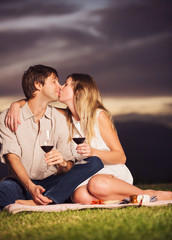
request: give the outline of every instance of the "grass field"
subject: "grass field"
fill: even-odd
[[[148,240],[172,240],[172,206],[162,206],[160,207],[143,207],[139,208],[131,207],[119,209],[114,209],[110,210],[106,209],[91,209],[76,211],[69,211],[58,213],[47,213],[25,212],[12,215],[5,211],[0,212],[0,240],[9,240],[30,239],[34,240],[41,239],[49,240],[54,239],[63,240],[75,240],[80,239],[84,240],[88,239],[89,240],[93,239],[98,240],[109,240],[113,239],[124,240],[133,240],[137,239]],[[152,188],[157,189],[172,190],[172,184],[160,184],[158,185],[139,185],[143,188]]]

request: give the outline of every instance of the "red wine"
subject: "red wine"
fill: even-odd
[[[43,151],[47,153],[52,150],[53,146],[42,146],[40,147],[44,150]]]
[[[84,142],[85,138],[83,137],[84,138],[80,137],[82,138],[73,138],[73,140],[76,144],[80,144]]]

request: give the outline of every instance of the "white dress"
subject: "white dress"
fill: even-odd
[[[129,170],[125,164],[104,164],[104,168],[102,169],[98,172],[95,174],[109,174],[124,181],[128,183],[133,184],[133,178]],[[91,147],[100,150],[106,151],[110,151],[110,149],[109,149],[101,136],[98,123],[98,117],[100,112],[104,110],[98,109],[96,112],[95,134],[95,136],[91,141]],[[80,164],[84,163],[82,159],[83,159],[76,151],[76,146],[77,146],[72,140],[71,142],[71,146],[72,152],[75,158],[78,159]],[[80,125],[80,121],[75,121],[77,120],[73,119],[73,122],[77,130],[83,135],[81,129]],[[86,185],[88,183],[89,179],[87,179],[78,186]]]

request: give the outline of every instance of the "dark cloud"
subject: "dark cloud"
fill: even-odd
[[[103,32],[112,39],[116,41],[119,40],[138,38],[144,37],[162,32],[168,32],[172,30],[172,0],[155,0],[133,1],[123,1],[116,1],[121,3],[117,5],[115,1],[111,1],[111,7],[103,10],[99,13],[103,16],[103,20],[100,27]]]
[[[7,56],[7,54],[16,56],[18,53],[28,48],[33,48],[35,43],[40,39],[44,37],[45,37],[45,32],[39,30],[35,32],[31,31],[28,32],[28,31],[17,32],[17,30],[15,33],[10,31],[11,32],[7,32],[3,33],[0,39],[0,44],[2,48],[1,51],[1,58],[3,54],[4,59],[5,61],[5,56]],[[8,57],[7,60],[8,61],[9,61]]]
[[[8,94],[17,93],[20,85],[13,86],[12,82],[14,81],[18,83],[24,70],[31,65],[39,63],[49,65],[58,68],[62,80],[70,73],[75,72],[85,72],[93,75],[103,93],[118,95],[171,95],[172,86],[171,79],[172,75],[171,64],[172,17],[171,16],[172,4],[170,0],[138,0],[124,1],[126,0],[106,1],[100,1],[103,7],[96,7],[96,1],[93,1],[92,6],[89,1],[81,4],[81,1],[70,1],[70,5],[65,1],[18,1],[1,1],[0,8],[0,14],[3,19],[0,24],[1,38],[0,37],[1,55],[1,64],[0,68],[1,72],[0,80],[3,86],[0,90],[0,94]],[[8,21],[9,18],[15,21]]]
[[[0,19],[10,19],[22,17],[33,16],[37,16],[44,15],[42,16],[50,15],[59,14],[57,15],[67,14],[75,11],[79,8],[74,4],[64,4],[63,1],[49,0],[50,1],[40,0],[36,0],[38,1],[33,0],[29,0],[25,1],[21,0],[14,0],[16,1],[10,0],[1,0],[0,5]]]
[[[115,93],[120,92],[125,94],[130,93],[131,95],[136,94],[150,94],[148,95],[154,94],[156,95],[171,94],[172,87],[172,83],[170,80],[172,76],[171,65],[170,67],[171,59],[171,38],[167,37],[159,41],[147,43],[147,44],[129,49],[125,49],[125,51],[115,52],[111,52],[109,57],[101,64],[97,63],[100,66],[99,77],[103,74],[106,79],[106,84],[101,83],[101,87],[104,91],[108,92],[108,87],[114,83],[116,86],[116,91],[114,88]],[[103,69],[107,69],[104,72]]]
[[[138,46],[126,49],[124,45],[124,49],[119,51],[112,48],[103,48],[100,43],[100,46],[93,47],[92,54],[91,56],[89,55],[76,64],[78,69],[83,72],[88,72],[94,76],[102,92],[107,93],[118,95],[141,95],[139,94],[146,95],[171,95],[172,84],[171,79],[172,75],[171,66],[171,37],[166,36],[160,40],[154,41],[149,41]],[[68,72],[77,71],[73,66],[69,67],[65,66]]]

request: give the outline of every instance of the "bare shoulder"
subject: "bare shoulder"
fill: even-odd
[[[99,123],[106,124],[111,122],[109,117],[107,113],[103,110],[101,111],[100,112],[98,116]]]
[[[99,114],[100,119],[101,118],[105,117],[106,119],[108,116],[108,115],[104,110],[98,109],[100,111]]]
[[[114,131],[115,129],[115,127],[112,121],[111,120],[110,115],[109,117],[108,113],[103,110],[99,113],[98,120],[99,128],[101,133],[103,132],[110,131]]]

